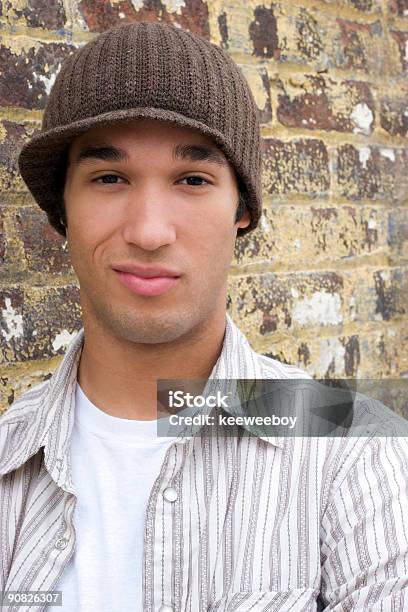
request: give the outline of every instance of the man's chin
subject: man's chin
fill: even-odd
[[[140,344],[162,344],[176,341],[189,332],[196,322],[191,316],[181,312],[150,312],[152,311],[135,316],[135,313],[126,313],[119,317],[116,315],[110,319],[108,325],[113,335],[120,339]]]

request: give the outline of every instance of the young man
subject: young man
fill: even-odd
[[[83,325],[54,375],[19,398],[0,420],[0,591],[62,591],[62,610],[72,612],[248,610],[402,610],[408,577],[407,502],[407,438],[382,438],[380,427],[374,436],[337,438],[255,437],[243,426],[235,437],[188,436],[156,437],[158,379],[310,379],[305,372],[255,353],[226,312],[227,277],[236,237],[256,227],[261,211],[259,122],[255,103],[242,73],[224,51],[200,37],[166,24],[139,22],[105,32],[70,57],[61,68],[45,111],[42,130],[20,153],[20,169],[25,182],[55,228],[67,238],[71,260],[79,280]],[[48,603],[39,599],[22,610],[43,610]],[[8,599],[5,610],[17,609]]]

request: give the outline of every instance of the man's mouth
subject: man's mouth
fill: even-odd
[[[112,266],[113,270],[117,274],[120,281],[130,290],[141,295],[160,295],[171,289],[177,282],[180,276],[171,271],[164,268],[154,267],[146,267],[132,265],[128,265]]]

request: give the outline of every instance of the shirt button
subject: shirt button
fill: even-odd
[[[55,543],[55,547],[59,549],[63,549],[67,546],[68,542],[69,541],[65,538],[59,538]]]
[[[163,496],[165,500],[169,502],[173,502],[177,500],[178,496],[176,489],[172,487],[167,487],[163,492]],[[163,608],[163,610],[168,610],[166,609],[172,610],[172,608]]]
[[[160,612],[174,612],[174,608],[173,607],[169,605],[164,604],[160,606],[159,611]]]

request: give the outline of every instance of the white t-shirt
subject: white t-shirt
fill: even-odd
[[[77,383],[76,390],[75,419],[71,440],[71,459],[73,484],[78,497],[74,515],[74,525],[76,532],[76,548],[54,590],[62,590],[62,607],[52,609],[68,612],[142,612],[142,572],[144,516],[149,495],[154,482],[159,474],[166,451],[175,438],[157,437],[157,420],[146,421],[127,419],[111,416],[91,403]]]

